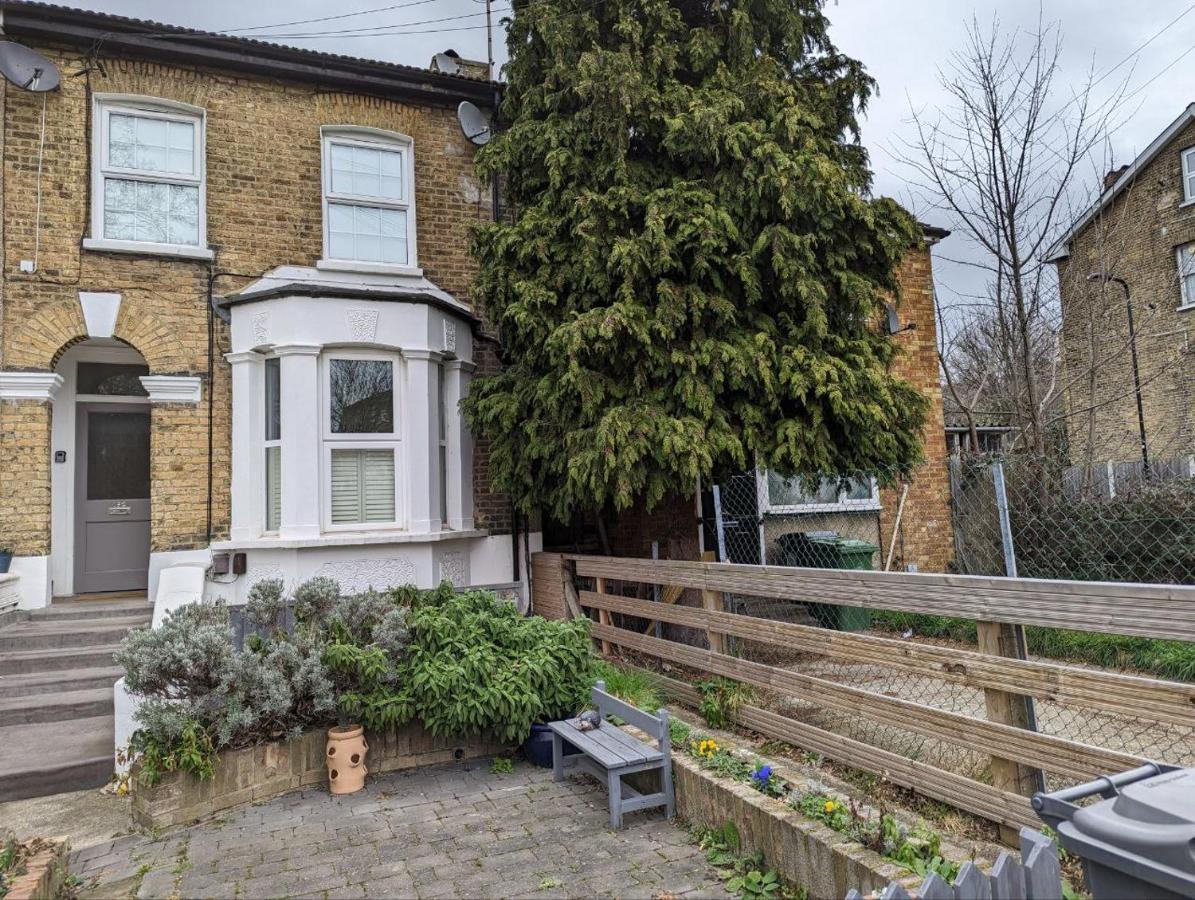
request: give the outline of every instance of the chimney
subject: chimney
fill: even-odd
[[[457,75],[461,77],[483,81],[489,81],[489,66],[487,62],[462,58],[454,49],[449,49],[433,56],[429,68],[434,72]]]
[[[1118,180],[1129,167],[1128,165],[1123,165],[1106,173],[1103,182],[1103,189],[1107,190]]]

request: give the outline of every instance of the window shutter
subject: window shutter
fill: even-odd
[[[331,520],[333,524],[347,524],[367,522],[390,522],[395,520],[394,482],[395,474],[393,450],[357,450],[332,450],[331,455]]]

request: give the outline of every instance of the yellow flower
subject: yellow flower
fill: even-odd
[[[831,800],[826,802],[824,808],[827,813],[832,813],[836,807],[836,803]]]

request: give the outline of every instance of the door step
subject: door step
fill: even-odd
[[[0,651],[0,675],[11,675],[67,671],[73,669],[107,667],[114,665],[113,655],[118,648],[114,643],[105,645],[14,651]]]
[[[97,667],[25,674],[0,675],[0,698],[18,697],[39,694],[52,694],[102,688],[110,689],[124,673],[118,666]]]
[[[99,644],[118,644],[130,630],[148,625],[148,616],[102,618],[94,620],[40,621],[31,621],[19,623],[0,630],[0,652],[21,650],[58,649],[91,646]]]
[[[65,721],[111,715],[113,708],[113,690],[111,686],[105,688],[98,688],[30,694],[0,698],[0,728],[6,726]]]

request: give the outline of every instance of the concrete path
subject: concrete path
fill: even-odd
[[[492,775],[487,760],[373,777],[364,791],[347,797],[333,797],[321,789],[292,794],[240,810],[210,823],[171,832],[157,839],[138,835],[105,842],[74,854],[70,871],[84,881],[82,897],[221,897],[426,898],[729,897],[687,833],[666,821],[659,810],[628,815],[623,831],[610,831],[605,792],[593,781],[579,777],[553,784],[550,771],[518,762],[512,775]]]

